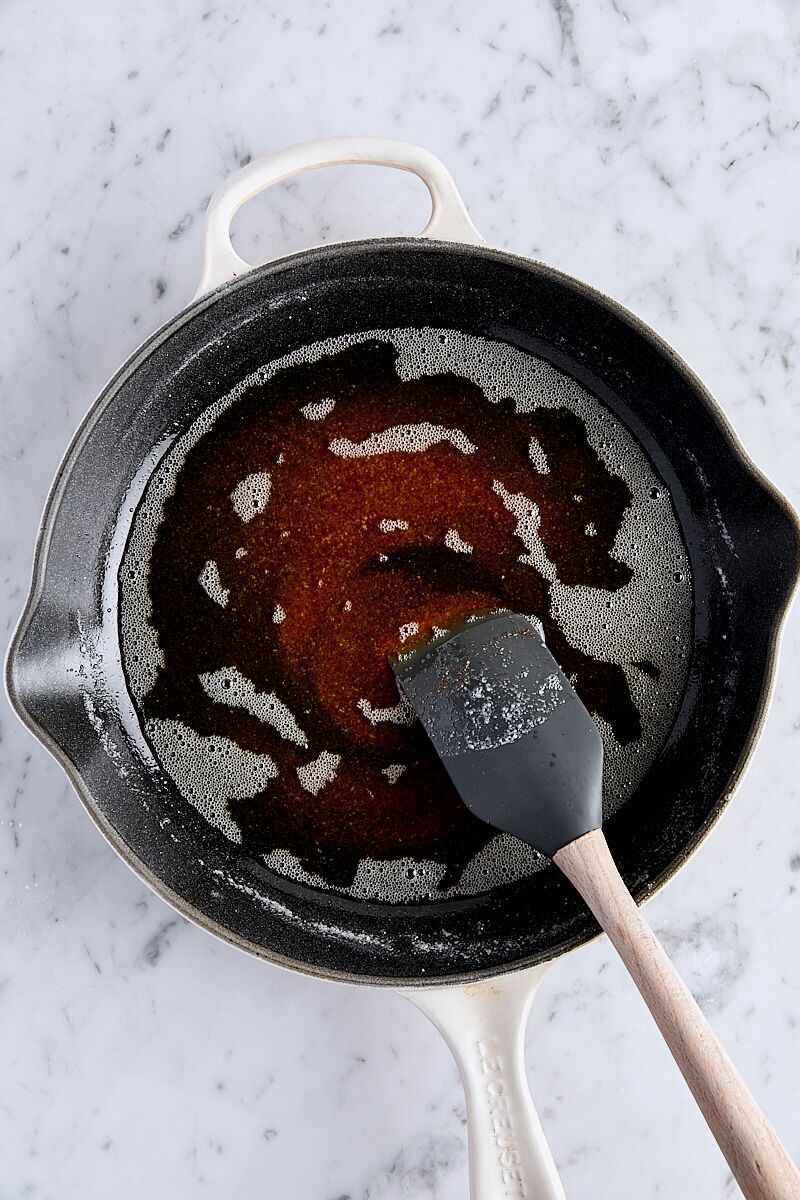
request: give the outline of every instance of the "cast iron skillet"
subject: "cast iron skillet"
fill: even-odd
[[[323,338],[377,328],[447,327],[505,342],[549,360],[599,397],[636,434],[674,500],[694,577],[694,628],[690,670],[680,713],[666,745],[635,794],[607,826],[608,841],[632,894],[642,901],[677,871],[720,815],[740,778],[761,727],[774,673],[780,627],[798,575],[800,536],[792,509],[748,459],[710,394],[668,345],[618,304],[554,269],[486,247],[470,222],[450,177],[436,158],[416,148],[370,139],[332,139],[251,164],[220,189],[209,207],[205,270],[199,298],[146,342],[109,383],[85,419],[59,471],[45,510],[35,559],[32,589],[8,659],[8,692],[19,715],[65,767],[92,817],[127,863],[182,914],[247,951],[296,970],[352,982],[409,986],[480,979],[549,960],[595,935],[598,929],[569,885],[553,867],[482,896],[400,906],[363,902],[287,881],[248,857],[196,814],[152,761],[126,690],[117,636],[116,575],[131,517],[149,474],[176,432],[263,362]],[[389,163],[419,173],[432,193],[433,215],[423,237],[333,244],[250,270],[233,251],[227,230],[238,206],[258,190],[309,166],[348,161]]]

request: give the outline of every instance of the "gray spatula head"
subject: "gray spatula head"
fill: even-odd
[[[518,837],[551,857],[563,846],[601,824],[603,747],[598,728],[542,639],[536,624],[522,615],[501,613],[472,619],[453,632],[392,662],[399,688],[417,714],[460,795],[472,812],[489,824]]]

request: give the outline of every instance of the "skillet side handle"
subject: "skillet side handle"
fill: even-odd
[[[472,224],[451,175],[438,158],[422,147],[388,139],[368,137],[335,137],[301,143],[255,160],[223,182],[212,196],[206,212],[203,269],[196,299],[254,268],[236,253],[231,242],[230,229],[233,218],[240,207],[254,196],[306,170],[333,165],[368,164],[392,167],[413,173],[426,185],[433,205],[428,223],[420,236],[477,245],[487,244]]]
[[[524,1037],[531,1001],[548,966],[533,968],[470,985],[412,989],[401,992],[427,1015],[442,1033],[456,1059],[465,1092],[468,1132],[470,1200],[565,1200],[565,1195],[527,1084],[524,1062]]]

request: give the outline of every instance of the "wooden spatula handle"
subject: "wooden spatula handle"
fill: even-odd
[[[557,851],[553,860],[577,889],[609,937],[643,997],[747,1200],[800,1200],[800,1174],[723,1049],[695,1001],[637,907],[618,872],[602,831],[596,828]]]

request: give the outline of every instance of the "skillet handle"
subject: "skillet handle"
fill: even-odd
[[[528,1088],[524,1063],[524,1037],[531,1001],[548,966],[539,966],[470,985],[412,989],[401,992],[429,1017],[443,1035],[458,1064],[466,1099],[471,1200],[497,1200],[498,1196],[519,1200],[565,1200],[565,1194]]]
[[[413,144],[375,137],[336,137],[305,142],[256,159],[224,181],[213,194],[206,211],[203,272],[195,299],[254,268],[236,253],[231,242],[230,229],[233,218],[240,207],[257,194],[299,173],[315,168],[334,165],[369,164],[392,167],[416,174],[429,190],[432,206],[430,219],[420,236],[478,245],[486,244],[471,222],[453,179],[441,161],[426,149]]]

